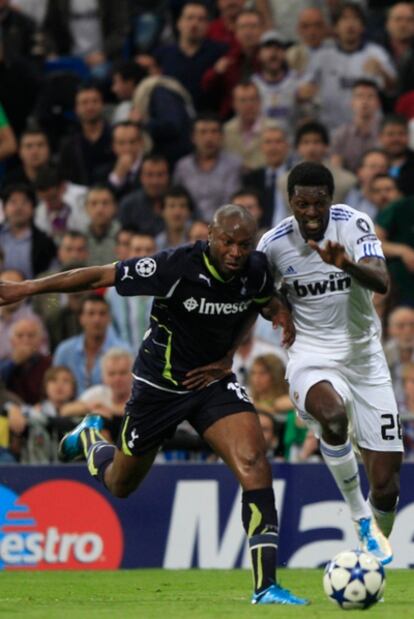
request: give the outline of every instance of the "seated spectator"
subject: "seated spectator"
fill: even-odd
[[[208,225],[207,223],[201,220],[196,220],[191,223],[188,233],[188,238],[189,242],[193,243],[199,240],[203,241],[207,241],[209,232]]]
[[[30,187],[23,185],[12,185],[5,189],[3,196],[3,208],[5,220],[0,229],[0,246],[4,254],[4,268],[20,271],[26,279],[30,279],[49,268],[56,254],[56,247],[52,239],[39,229],[33,222],[36,196]]]
[[[409,139],[408,121],[402,116],[396,114],[392,114],[386,116],[382,121],[378,138],[378,145],[388,155],[390,162],[390,166],[388,172],[392,177],[396,179],[400,190],[404,195],[409,196],[414,194],[414,176],[412,173],[412,169],[414,162],[414,152],[408,147]]]
[[[345,199],[345,203],[354,208],[370,216],[374,221],[378,213],[376,206],[371,202],[370,186],[371,180],[378,174],[386,174],[389,164],[388,156],[381,149],[370,149],[364,154],[357,169],[357,173],[358,185],[350,190]]]
[[[57,259],[52,268],[38,275],[40,277],[57,273],[70,268],[86,266],[88,258],[88,251],[87,238],[83,233],[74,231],[67,231],[63,236],[58,247],[57,254]],[[65,305],[70,295],[55,293],[47,293],[32,298],[32,305],[33,309],[45,322],[51,314]]]
[[[55,0],[48,3],[44,24],[46,50],[49,55],[56,56],[73,56],[83,59],[92,76],[98,79],[104,79],[109,71],[110,62],[122,57],[128,29],[128,3],[124,0],[73,0],[69,3],[61,0]]]
[[[403,380],[403,368],[406,364],[414,361],[414,309],[410,307],[398,306],[390,313],[388,320],[388,338],[384,345],[384,349],[388,365],[390,371],[394,390],[399,410],[405,410],[404,402],[405,398]]]
[[[42,383],[42,390],[45,397],[32,406],[22,405],[9,405],[8,414],[10,429],[17,434],[25,434],[20,462],[26,464],[46,464],[58,461],[58,445],[64,431],[71,427],[64,424],[59,424],[63,407],[74,398],[76,391],[76,383],[73,375],[66,367],[60,366],[47,369],[44,375]]]
[[[3,107],[0,102],[0,165],[4,163],[6,160],[17,152],[17,143],[15,135],[13,130],[9,123],[8,119],[6,115]],[[0,182],[1,180],[1,173],[0,175]]]
[[[163,232],[159,233],[155,239],[157,250],[161,250],[178,246],[188,242],[188,229],[191,222],[194,206],[191,197],[188,192],[184,187],[176,186],[168,190],[163,199],[162,214],[165,228]]]
[[[108,183],[118,200],[139,188],[139,174],[145,147],[143,136],[140,128],[137,124],[130,121],[124,121],[112,127],[112,146],[113,152],[116,158],[114,165],[109,167],[108,171],[102,174],[102,181]]]
[[[125,410],[125,406],[130,397],[133,377],[131,373],[133,358],[130,353],[120,348],[111,348],[101,357],[102,383],[91,387],[82,393],[78,400],[63,407],[61,415],[70,416],[84,416],[88,414],[98,414],[105,419],[104,433],[112,443],[116,442]]]
[[[411,2],[402,0],[396,3],[388,8],[385,26],[381,37],[378,37],[378,42],[388,51],[399,74],[401,76],[400,71],[405,68],[407,60],[413,60],[414,42],[414,8]]]
[[[244,0],[217,0],[218,17],[210,21],[207,33],[207,38],[214,41],[225,44],[230,48],[237,46],[237,41],[235,35],[236,21],[239,14],[243,9],[245,4]]]
[[[111,118],[111,124],[115,125],[129,120],[132,107],[132,101],[134,92],[137,85],[146,74],[140,65],[131,60],[121,60],[114,65],[112,73],[112,78],[111,89],[119,102],[115,108]]]
[[[273,416],[267,412],[258,409],[258,418],[263,434],[265,442],[266,448],[266,454],[268,459],[272,460],[275,458],[277,450],[279,446],[279,438],[277,434],[275,423]]]
[[[141,188],[124,197],[121,201],[119,207],[119,219],[123,228],[134,230],[138,232],[155,236],[163,230],[164,224],[162,217],[162,203],[163,197],[169,186],[170,179],[168,163],[165,157],[155,154],[149,154],[144,156],[140,172],[140,176]]]
[[[320,121],[330,130],[340,126],[351,121],[351,108],[350,104],[353,83],[360,78],[374,79],[382,93],[390,93],[396,84],[396,72],[391,59],[386,51],[381,47],[365,38],[365,15],[360,5],[352,2],[343,2],[336,14],[334,20],[334,30],[336,45],[331,48],[323,49],[314,54],[308,68],[309,81],[313,84],[320,101]]]
[[[54,353],[57,347],[62,341],[80,334],[82,330],[80,319],[81,310],[83,301],[87,294],[83,292],[75,292],[64,295],[64,300],[61,305],[57,304],[51,307],[44,320],[49,336],[49,343],[51,352]]]
[[[38,228],[52,238],[58,245],[66,231],[86,232],[89,222],[89,217],[85,208],[85,202],[87,191],[85,187],[63,180],[55,167],[47,166],[39,169],[35,177],[34,186],[40,201],[36,208],[34,221]]]
[[[51,356],[42,354],[42,333],[38,320],[26,318],[17,321],[12,326],[10,332],[10,356],[2,361],[0,367],[0,376],[7,389],[13,392],[25,403],[34,404],[40,401],[43,377],[51,362]]]
[[[197,210],[206,221],[210,221],[218,205],[228,202],[231,195],[241,186],[241,174],[242,168],[240,159],[231,154],[226,153],[223,148],[223,131],[221,123],[218,118],[210,114],[205,114],[197,117],[194,123],[193,132],[194,153],[179,160],[176,166],[174,174],[174,183],[184,186],[189,192],[195,203]]]
[[[261,225],[266,228],[270,228],[276,225],[290,214],[290,210],[284,196],[281,186],[281,180],[290,168],[289,151],[289,145],[286,133],[282,128],[275,127],[263,129],[261,137],[261,147],[264,158],[264,165],[244,175],[243,180],[243,186],[255,188],[260,193],[263,206],[263,213]]]
[[[263,216],[263,209],[259,192],[252,188],[245,187],[245,188],[235,192],[231,198],[231,203],[241,206],[248,210],[257,223],[257,232],[255,240],[255,246],[266,231],[266,228],[260,229]]]
[[[296,74],[290,70],[286,60],[286,41],[281,33],[274,30],[266,32],[262,35],[258,54],[259,70],[250,78],[257,87],[261,101],[263,115],[267,118],[272,119],[286,131],[292,130],[296,127],[300,110],[300,81]]]
[[[335,191],[334,189],[333,203],[344,203],[346,197],[351,189],[356,183],[356,177],[348,171],[340,167],[332,166],[327,159],[329,151],[329,135],[326,127],[318,122],[308,122],[299,127],[295,136],[295,143],[296,153],[300,161],[308,161],[322,164],[329,168],[334,178]],[[279,180],[281,188],[284,194],[285,203],[288,204],[287,187],[287,174],[284,174]]]
[[[263,131],[266,127],[277,126],[277,123],[264,117],[261,110],[261,100],[257,86],[252,82],[243,82],[235,86],[233,93],[233,107],[235,112],[235,116],[224,124],[224,147],[226,151],[234,154],[242,159],[243,165],[246,172],[254,168],[261,167],[264,163],[264,157],[260,147],[261,143],[261,136]]]
[[[233,371],[236,375],[239,383],[244,386],[248,386],[249,375],[251,367],[255,359],[259,356],[271,354],[277,356],[285,364],[287,360],[287,356],[284,350],[280,347],[275,346],[258,339],[254,334],[254,327],[246,334],[236,352],[233,359]]]
[[[377,214],[390,204],[402,198],[402,195],[398,187],[397,181],[388,174],[376,174],[371,180],[369,184],[368,191],[370,201],[375,206]]]
[[[115,288],[111,287],[106,291],[105,298],[110,307],[112,320],[112,325],[116,334],[124,341],[128,342],[133,350],[138,350],[147,331],[148,327],[153,297],[147,296],[122,296],[117,293]],[[129,252],[125,259],[129,258],[150,256],[156,252],[156,246],[154,237],[144,234],[134,233],[130,241]]]
[[[130,252],[130,243],[132,238],[134,234],[134,231],[129,229],[121,228],[117,233],[115,237],[115,256],[118,261],[121,261],[129,258]]]
[[[208,18],[208,10],[203,2],[196,0],[190,0],[184,4],[177,22],[178,40],[174,43],[160,47],[155,53],[156,59],[164,74],[176,79],[190,94],[197,110],[204,109],[205,98],[201,89],[201,80],[203,75],[227,50],[227,46],[206,38],[207,31],[209,23]]]
[[[355,174],[363,154],[377,146],[381,116],[381,106],[378,87],[375,82],[365,79],[359,79],[353,84],[351,102],[352,120],[336,129],[332,134],[331,147],[331,163],[336,166],[342,166]]]
[[[19,141],[18,153],[20,160],[20,164],[9,171],[5,174],[2,185],[5,187],[17,184],[23,184],[34,187],[35,180],[39,170],[44,166],[48,164],[50,160],[50,149],[47,135],[44,131],[37,129],[26,129],[21,135]]]
[[[318,50],[332,47],[332,40],[327,38],[329,28],[323,13],[319,8],[313,7],[301,9],[298,17],[297,28],[298,42],[288,48],[286,52],[286,57],[289,67],[301,76],[305,74],[308,68],[311,59]]]
[[[120,228],[120,224],[115,218],[117,211],[117,204],[113,193],[109,187],[101,186],[97,185],[90,188],[87,195],[86,202],[86,210],[90,221],[86,235],[87,239],[89,256],[88,261],[88,265],[100,265],[110,263],[114,261],[115,253],[116,235]]]
[[[9,391],[8,392],[0,379],[0,463],[3,464],[15,463],[20,453],[20,442],[10,430],[10,426],[8,416],[9,411],[12,404],[22,404],[16,395]]]
[[[0,360],[9,359],[12,351],[10,340],[11,329],[15,323],[23,319],[29,319],[34,320],[38,323],[42,333],[42,353],[46,353],[49,351],[47,334],[43,323],[40,319],[34,312],[29,304],[24,301],[20,301],[6,305],[0,307]],[[0,281],[22,282],[24,278],[22,274],[18,271],[10,270],[3,270],[0,275]]]
[[[80,335],[68,339],[61,342],[54,353],[53,366],[63,365],[71,370],[76,379],[78,398],[87,388],[102,383],[100,362],[103,355],[109,348],[120,347],[129,351],[129,345],[117,337],[110,328],[111,317],[108,304],[103,297],[96,294],[89,294],[83,301],[80,316],[82,331]]]
[[[414,306],[414,206],[412,197],[406,197],[392,203],[379,212],[376,221],[376,234],[381,241],[390,274],[395,287],[395,300],[396,304]]]
[[[103,98],[102,94],[98,87],[91,84],[84,84],[78,90],[75,100],[75,112],[80,124],[79,131],[68,137],[63,142],[60,150],[59,163],[62,178],[80,185],[89,186],[99,181],[103,169],[114,163],[114,156],[112,150],[111,130],[104,117]]]
[[[232,93],[235,86],[242,81],[250,78],[259,68],[257,56],[260,38],[263,31],[263,22],[260,13],[253,9],[244,9],[238,15],[235,22],[235,31],[236,44],[224,55],[217,60],[214,65],[205,72],[202,78],[202,89],[211,101],[217,100],[215,108],[219,110],[220,117],[225,120],[230,116],[232,109]]]

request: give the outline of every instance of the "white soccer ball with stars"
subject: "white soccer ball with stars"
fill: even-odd
[[[385,575],[384,568],[372,554],[357,550],[348,550],[337,554],[326,566],[323,578],[323,587],[330,600],[337,604],[343,609],[364,609],[370,607],[382,598],[385,586]]]

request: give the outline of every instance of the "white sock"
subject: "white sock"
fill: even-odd
[[[372,515],[362,493],[357,460],[349,438],[344,445],[329,445],[321,439],[320,442],[320,449],[325,462],[334,478],[338,487],[350,509],[353,521],[368,517]]]
[[[370,496],[367,501],[368,505],[375,517],[378,526],[382,533],[388,538],[391,533],[397,510],[398,500],[394,509],[390,511],[384,511],[380,510],[373,505]]]

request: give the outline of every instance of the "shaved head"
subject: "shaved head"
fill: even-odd
[[[256,230],[256,223],[250,212],[245,207],[234,204],[228,204],[221,207],[215,212],[211,227],[211,228],[236,227],[240,227],[240,225],[246,226],[251,229],[252,233],[254,234]]]

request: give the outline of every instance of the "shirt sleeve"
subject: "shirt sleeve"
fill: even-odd
[[[268,240],[269,236],[269,233],[265,233],[260,240],[257,247],[257,251],[264,253],[266,255],[269,271],[272,277],[272,283],[273,291],[278,288],[282,280],[282,276],[278,268],[274,249],[273,242]]]
[[[369,216],[362,212],[351,218],[347,224],[344,236],[345,246],[354,261],[357,262],[365,258],[376,258],[385,259],[380,241],[375,232],[374,224]]]
[[[182,250],[164,250],[152,256],[135,258],[117,262],[116,264],[115,287],[120,296],[132,296],[145,295],[165,298],[170,296],[181,279],[181,275],[184,271],[183,268],[184,258]]]

